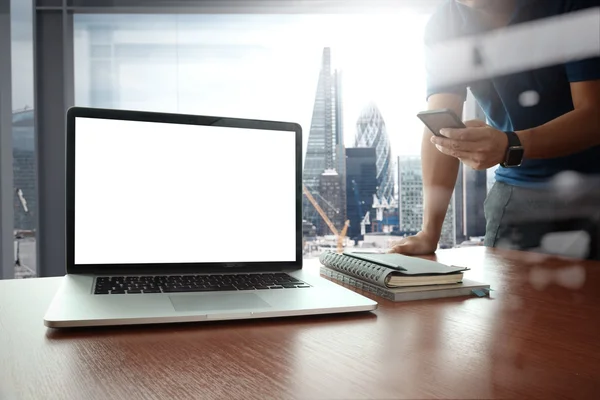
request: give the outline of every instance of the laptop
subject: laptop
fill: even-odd
[[[67,112],[67,155],[66,184],[67,190],[66,275],[44,318],[45,325],[52,328],[115,325],[148,324],[260,318],[371,311],[377,308],[376,302],[303,269],[302,228],[302,132],[298,124],[271,121],[74,107]]]

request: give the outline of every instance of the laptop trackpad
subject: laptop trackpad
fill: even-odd
[[[186,294],[169,296],[171,302],[175,310],[179,312],[192,312],[199,311],[203,312],[240,310],[259,309],[272,307],[268,303],[255,294],[247,293],[212,293],[210,294]]]

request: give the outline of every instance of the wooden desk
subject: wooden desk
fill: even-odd
[[[184,399],[391,398],[494,398],[587,399],[598,398],[600,391],[600,263],[544,260],[530,254],[473,248],[444,251],[438,254],[439,261],[472,267],[468,274],[473,279],[489,282],[495,290],[490,298],[447,299],[394,304],[383,300],[375,313],[271,320],[57,331],[44,328],[42,318],[60,280],[55,278],[0,282],[0,399]],[[306,266],[317,272],[317,261]]]

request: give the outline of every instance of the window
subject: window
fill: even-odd
[[[238,14],[175,14],[179,10],[202,12],[204,1],[195,1],[143,9],[150,2],[121,0],[105,1],[55,1],[57,9],[48,9],[48,1],[11,0],[12,124],[14,166],[2,165],[2,173],[14,174],[14,187],[3,187],[2,205],[13,208],[15,216],[10,227],[4,222],[2,250],[10,248],[15,227],[15,258],[22,272],[36,274],[36,231],[58,226],[64,213],[40,213],[42,225],[37,227],[36,155],[34,145],[37,129],[44,144],[40,147],[43,211],[62,203],[63,190],[49,190],[60,171],[61,157],[54,157],[53,150],[62,149],[62,118],[55,117],[72,103],[71,82],[76,105],[289,120],[300,123],[304,129],[304,183],[338,229],[350,218],[349,241],[360,245],[365,235],[354,227],[366,226],[367,233],[380,233],[419,225],[422,218],[422,176],[419,159],[422,124],[414,115],[425,108],[423,29],[434,7],[445,0],[369,3],[370,12],[381,10],[379,14],[312,14],[310,2],[295,2],[294,14],[280,2],[262,1],[241,8]],[[473,223],[472,212],[480,222],[485,220],[469,206],[480,204],[486,174],[462,174],[451,206],[453,223],[444,224],[450,230],[466,233]],[[37,5],[38,28],[50,37],[36,45],[41,61],[57,68],[41,68],[36,78],[42,94],[55,90],[61,101],[41,102],[40,127],[34,125],[32,3]],[[549,60],[534,59],[542,63],[564,57],[597,56],[597,43],[584,35],[577,39],[577,46],[562,47],[573,39],[562,41],[543,53]],[[318,241],[332,232],[306,198],[303,228]],[[47,265],[62,265],[62,258],[60,240],[41,240],[40,257],[53,259]],[[518,57],[503,57],[498,68],[479,68],[473,79],[485,71],[501,75],[519,66],[529,54]],[[469,71],[470,57],[458,57],[451,63],[436,63],[440,68]],[[569,29],[569,20],[556,32],[561,38],[570,32],[588,32],[597,27],[597,17],[581,30]],[[72,48],[62,49],[64,43],[74,45],[74,69],[69,65]],[[524,107],[536,106],[528,96],[518,99]],[[338,178],[320,177],[328,170],[336,171]],[[130,10],[132,14],[114,15],[116,8]],[[267,13],[274,7],[284,10],[281,15]],[[488,191],[494,179],[490,169],[487,181]],[[58,227],[47,237],[54,238],[62,230]],[[165,7],[165,14],[148,14]],[[530,39],[545,38],[549,35],[531,35]],[[245,2],[226,2],[233,7]],[[470,46],[469,38],[459,44]],[[351,176],[360,184],[352,186]]]
[[[392,159],[401,151],[416,155],[420,150],[420,122],[414,115],[425,107],[422,35],[428,15],[406,12],[393,15],[106,15],[76,14],[74,23],[76,104],[86,106],[217,115],[295,121],[304,127],[304,182],[339,231],[349,216],[346,211],[356,200],[352,192],[346,194],[349,165],[345,165],[344,147],[370,147],[376,149],[373,167],[377,173],[371,186],[376,189],[359,198],[364,214],[369,210],[374,221],[376,213],[381,219],[371,228],[379,232],[389,231],[398,226],[398,209],[392,207],[396,179]],[[332,235],[329,226],[306,199],[304,221],[315,228],[318,238]],[[362,206],[365,201],[370,203],[376,194],[380,202],[379,211]],[[320,184],[322,174],[333,169],[340,178],[329,177]],[[357,213],[352,218],[365,218]],[[350,225],[361,226],[358,220]]]
[[[13,157],[14,213],[15,255],[15,277],[20,278],[36,276],[36,218],[37,206],[35,141],[33,77],[33,52],[32,1],[11,0],[11,27],[12,103],[13,107],[12,122]]]

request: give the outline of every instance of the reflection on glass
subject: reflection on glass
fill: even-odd
[[[37,201],[35,143],[34,138],[35,134],[33,102],[33,56],[32,1],[11,0],[11,7],[12,93],[12,102],[14,110],[12,116],[13,164],[13,173],[14,195],[13,199],[14,215],[15,250],[15,277],[22,278],[35,276],[36,266],[36,245],[35,241]]]
[[[295,121],[304,126],[304,184],[321,211],[304,195],[303,229],[306,257],[318,256],[323,250],[337,247],[337,236],[349,222],[344,247],[361,246],[377,249],[387,248],[391,239],[409,233],[422,223],[422,211],[411,211],[414,218],[401,224],[398,196],[399,186],[398,159],[419,156],[422,126],[414,115],[426,107],[424,66],[423,31],[429,15],[406,13],[396,15],[75,15],[75,85],[76,105]],[[456,226],[451,206],[446,219],[442,247],[452,247],[456,242]],[[414,182],[412,203],[416,204],[423,183]],[[375,149],[374,155],[346,152],[351,148]]]

